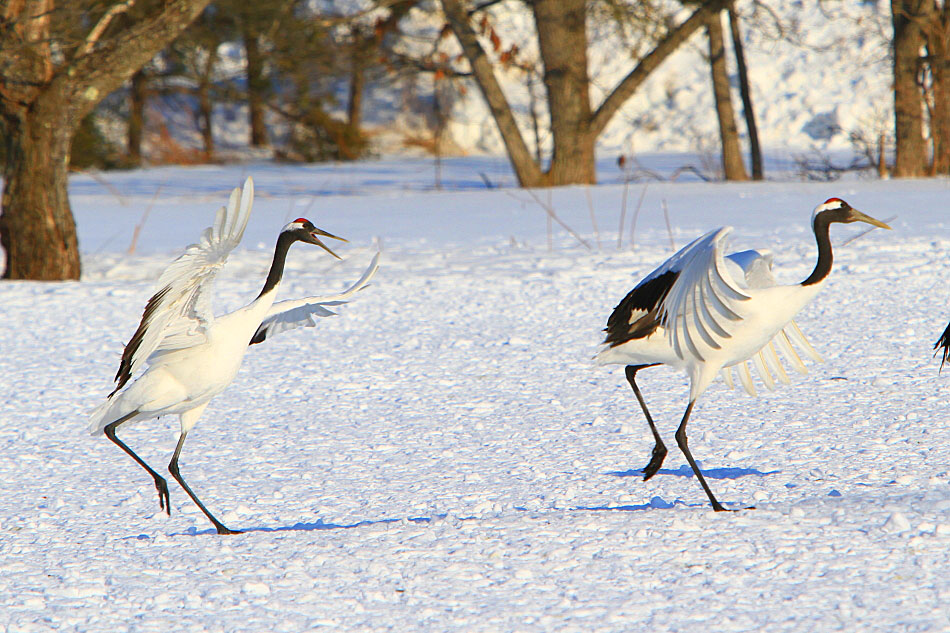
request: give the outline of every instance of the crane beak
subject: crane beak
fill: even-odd
[[[342,259],[325,244],[320,240],[318,236],[323,236],[345,242],[349,241],[318,228],[314,228],[309,234],[309,242],[319,246],[338,259]]]
[[[885,223],[869,216],[852,208],[852,216],[854,221],[861,221],[880,228],[891,230],[892,227]]]

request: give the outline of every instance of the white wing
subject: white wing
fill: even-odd
[[[276,334],[300,327],[315,327],[314,316],[321,317],[331,316],[336,314],[326,306],[334,306],[343,304],[356,293],[366,287],[379,268],[378,261],[381,253],[377,253],[366,270],[358,281],[345,291],[339,294],[283,301],[274,304],[252,338],[250,344],[259,343]]]
[[[750,359],[722,369],[722,377],[730,388],[734,387],[731,370],[735,368],[741,384],[748,394],[752,396],[756,395],[749,366],[750,362],[759,374],[766,387],[772,389],[775,385],[772,373],[782,384],[788,384],[789,380],[778,353],[799,373],[806,374],[807,370],[799,354],[799,350],[813,360],[820,362],[824,361],[809,342],[793,319]],[[750,250],[731,254],[726,257],[727,264],[732,263],[738,266],[740,274],[733,277],[744,280],[744,286],[750,288],[761,288],[776,285],[771,270],[774,256],[767,250],[758,251]]]
[[[156,292],[147,304],[140,325],[125,348],[116,378],[118,391],[153,353],[192,346],[204,342],[208,328],[213,320],[211,293],[214,278],[242,237],[247,224],[253,199],[253,181],[249,176],[242,190],[237,188],[232,191],[228,205],[219,209],[213,225],[204,231],[199,242],[191,245],[165,270],[159,279]]]
[[[660,318],[667,335],[670,346],[681,359],[685,359],[688,353],[703,361],[708,351],[721,349],[723,342],[731,337],[737,322],[741,321],[741,303],[749,299],[728,272],[722,253],[721,245],[732,231],[731,227],[724,227],[710,232],[689,244],[670,260],[671,269],[679,268],[677,277],[663,302]]]
[[[807,369],[802,360],[800,353],[805,355],[817,362],[823,362],[823,358],[819,355],[793,320],[775,335],[766,345],[750,358],[733,366],[723,368],[721,372],[723,379],[730,388],[734,387],[731,371],[735,369],[746,392],[751,396],[755,396],[756,392],[749,367],[750,362],[759,374],[767,389],[773,389],[775,385],[772,374],[774,372],[779,381],[785,384],[789,383],[788,377],[781,363],[782,356],[797,371],[802,374],[807,373]],[[781,350],[781,357],[776,353]]]
[[[767,249],[749,250],[732,253],[725,257],[726,264],[730,271],[732,279],[736,281],[741,288],[762,288],[776,286],[776,281],[771,271],[774,259],[774,255]]]

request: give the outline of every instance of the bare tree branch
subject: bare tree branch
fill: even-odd
[[[469,17],[459,0],[442,0],[443,10],[468,60],[478,85],[495,120],[516,172],[520,183],[532,182],[536,183],[541,181],[542,177],[540,166],[535,163],[518,127],[510,106],[494,73],[491,62],[488,57],[469,21]]]
[[[158,9],[150,12],[116,34],[99,40],[99,44],[86,54],[74,58],[64,67],[58,69],[50,84],[50,91],[70,96],[70,103],[81,118],[105,96],[131,77],[134,72],[154,56],[156,46],[160,49],[190,23],[208,4],[210,0],[168,0],[159,5]]]
[[[90,52],[112,20],[118,14],[127,12],[134,4],[136,0],[126,0],[125,2],[114,5],[105,13],[95,27],[91,30],[78,54],[84,55]]]
[[[592,116],[589,131],[596,136],[600,134],[622,105],[632,96],[647,77],[688,38],[697,30],[705,24],[706,16],[713,12],[717,12],[723,9],[728,2],[725,0],[711,0],[695,11],[688,19],[665,36],[612,91]]]

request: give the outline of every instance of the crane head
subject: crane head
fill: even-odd
[[[826,218],[829,223],[835,222],[848,223],[859,221],[864,222],[876,227],[887,229],[891,229],[891,227],[885,223],[869,216],[855,209],[845,201],[839,198],[834,197],[817,206],[813,214],[813,224],[819,217]]]
[[[298,218],[283,228],[282,233],[289,233],[298,241],[318,245],[339,260],[341,258],[319,239],[320,236],[326,237],[346,242],[348,241],[316,227],[308,220],[304,218]]]

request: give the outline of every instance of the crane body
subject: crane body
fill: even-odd
[[[199,242],[188,247],[160,276],[157,292],[148,300],[140,324],[124,350],[116,378],[116,388],[90,416],[89,431],[95,435],[103,433],[142,466],[153,478],[159,496],[160,508],[170,514],[170,500],[166,481],[117,436],[118,427],[166,415],[179,415],[180,436],[168,470],[221,534],[236,534],[212,515],[180,476],[178,461],[185,440],[212,398],[221,393],[235,378],[248,347],[284,330],[315,325],[313,318],[334,315],[327,307],[339,305],[366,286],[378,269],[378,253],[360,279],[343,293],[321,297],[309,297],[275,303],[289,246],[298,241],[318,245],[335,257],[339,257],[319,239],[319,235],[346,241],[313,226],[311,222],[301,217],[281,229],[270,270],[259,296],[243,308],[215,318],[211,304],[211,290],[215,276],[243,235],[253,201],[253,182],[249,177],[243,188],[233,190],[228,206],[222,208]]]
[[[772,255],[767,251],[746,251],[724,256],[724,244],[731,231],[731,226],[713,230],[690,243],[642,280],[617,306],[608,320],[603,348],[595,359],[598,364],[626,364],[626,376],[640,404],[656,441],[651,460],[643,470],[646,481],[660,469],[667,452],[635,379],[638,370],[663,364],[685,372],[690,380],[689,403],[675,435],[678,443],[716,511],[726,510],[714,496],[689,451],[685,428],[695,403],[720,372],[730,386],[734,368],[745,389],[754,396],[749,366],[750,362],[768,388],[774,386],[774,375],[782,382],[789,382],[778,352],[798,371],[805,371],[798,351],[821,360],[793,320],[796,314],[813,299],[827,281],[833,259],[829,235],[830,223],[862,221],[883,228],[891,227],[856,210],[836,197],[816,207],[811,220],[820,254],[813,273],[800,284],[777,285],[771,273]]]

